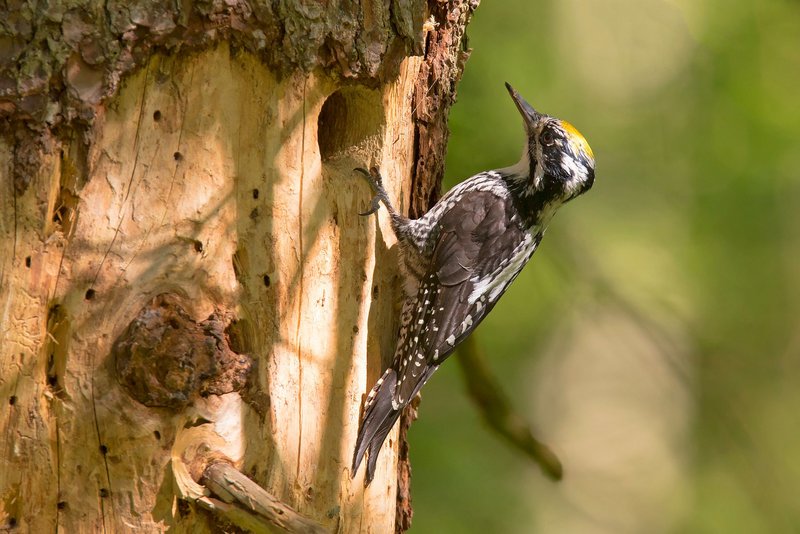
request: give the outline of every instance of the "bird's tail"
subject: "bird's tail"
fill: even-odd
[[[397,376],[396,371],[390,368],[384,374],[370,393],[365,403],[365,411],[357,439],[354,455],[351,476],[355,475],[363,459],[364,455],[368,451],[367,469],[365,483],[369,484],[373,479],[377,463],[378,454],[384,441],[402,412],[403,406],[398,406],[396,410],[392,403],[397,383]]]

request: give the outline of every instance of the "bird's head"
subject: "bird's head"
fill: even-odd
[[[537,112],[519,93],[506,83],[507,88],[518,109],[522,116],[526,132],[526,149],[519,167],[520,173],[518,177],[521,193],[526,196],[544,194],[557,203],[564,203],[589,190],[594,183],[595,163],[593,153],[588,143],[581,133],[568,122]]]

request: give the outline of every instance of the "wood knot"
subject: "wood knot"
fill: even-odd
[[[188,405],[199,396],[219,395],[243,389],[253,362],[247,354],[237,353],[230,345],[224,321],[216,312],[200,323],[193,320],[180,304],[178,297],[166,293],[156,297],[142,309],[115,342],[112,349],[118,381],[131,396],[146,406],[179,409]],[[241,348],[241,343],[236,343],[236,348]]]

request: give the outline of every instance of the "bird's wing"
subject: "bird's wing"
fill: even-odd
[[[420,283],[416,297],[406,300],[401,321],[401,329],[393,367],[397,370],[398,381],[392,405],[399,406],[409,402],[435,370],[463,339],[470,334],[491,309],[537,248],[541,234],[532,234],[525,230],[513,216],[514,211],[511,199],[485,191],[471,193],[463,197],[442,216],[440,232],[429,268]]]

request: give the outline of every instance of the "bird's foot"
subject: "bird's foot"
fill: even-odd
[[[354,171],[358,172],[366,177],[376,192],[375,196],[371,200],[369,210],[358,214],[362,216],[368,216],[375,213],[379,210],[381,201],[383,202],[391,212],[392,208],[391,203],[389,199],[388,194],[383,185],[382,179],[378,167],[371,167],[369,171],[363,168],[355,168]]]

